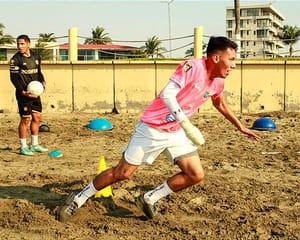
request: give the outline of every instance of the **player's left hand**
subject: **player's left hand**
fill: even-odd
[[[251,138],[255,140],[259,140],[260,138],[259,136],[249,129],[245,127],[242,127],[240,130],[241,132],[247,135]]]

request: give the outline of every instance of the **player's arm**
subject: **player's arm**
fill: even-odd
[[[179,93],[180,89],[179,87],[175,82],[171,81],[170,80],[163,90],[160,95],[160,97],[163,101],[169,110],[171,114],[172,114],[176,121],[180,122],[188,118],[186,116],[179,105],[178,100],[177,102],[176,95]]]
[[[220,96],[214,99],[215,98],[212,98],[212,102],[214,107],[241,132],[256,140],[258,140],[260,137],[253,132],[249,129],[244,126],[234,114],[225,101],[222,95],[220,95]]]
[[[200,145],[204,144],[205,141],[202,134],[199,129],[192,124],[182,110],[175,96],[179,93],[180,89],[178,85],[174,82],[173,81],[169,81],[169,82],[163,90],[160,95],[160,97],[163,101],[175,119],[177,121],[178,121],[186,133],[187,137],[196,145]]]
[[[24,85],[25,81],[22,78],[20,72],[20,67],[18,62],[16,58],[12,58],[14,59],[11,59],[9,64],[10,75],[10,79],[12,83],[18,92],[22,95],[26,97],[32,98],[36,98],[36,97],[26,90],[26,85]]]
[[[25,86],[24,85],[20,75],[20,68],[18,62],[16,58],[12,58],[14,59],[11,59],[9,65],[10,75],[10,79],[12,83],[16,89],[21,95],[23,90]]]

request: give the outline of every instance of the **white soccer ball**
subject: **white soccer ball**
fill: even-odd
[[[31,93],[32,95],[39,96],[44,92],[44,87],[42,83],[38,81],[31,81],[28,85],[27,87],[27,91]]]

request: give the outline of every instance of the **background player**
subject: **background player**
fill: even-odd
[[[45,89],[46,83],[44,77],[41,71],[41,59],[39,55],[30,50],[30,38],[26,35],[21,35],[17,37],[17,44],[18,52],[10,59],[10,79],[16,89],[15,93],[20,115],[20,122],[18,128],[20,143],[20,154],[30,156],[34,154],[33,152],[46,152],[49,150],[39,145],[38,135],[41,118],[42,107],[41,98],[33,95],[27,91],[27,85],[32,81],[40,81]],[[30,122],[31,140],[31,144],[28,148],[27,141],[27,130]]]

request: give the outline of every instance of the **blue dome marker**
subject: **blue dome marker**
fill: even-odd
[[[111,123],[106,119],[102,118],[97,118],[95,119],[90,121],[88,125],[88,128],[93,130],[100,131],[107,130],[111,130],[113,128]]]
[[[272,119],[265,117],[261,118],[260,118],[254,121],[252,128],[252,129],[259,130],[274,130],[276,129],[276,125],[274,121]]]

